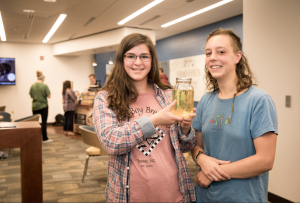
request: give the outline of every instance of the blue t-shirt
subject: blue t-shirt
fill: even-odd
[[[192,125],[195,129],[202,133],[205,154],[220,160],[228,160],[234,162],[256,154],[253,139],[258,137],[267,132],[273,132],[278,134],[278,125],[276,107],[271,97],[265,92],[253,86],[251,86],[248,90],[235,98],[233,112],[230,120],[227,119],[231,115],[233,98],[227,99],[219,99],[218,92],[212,93],[206,93],[201,99],[197,107],[197,115],[194,119]],[[202,188],[196,183],[196,190],[197,202],[267,202],[268,182],[269,173],[267,172],[255,177],[244,179],[232,179],[228,181],[213,182],[208,188]]]

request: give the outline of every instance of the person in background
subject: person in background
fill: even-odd
[[[191,126],[192,120],[197,114],[191,113],[189,118],[178,117],[170,111],[176,105],[176,100],[172,102],[172,88],[160,81],[158,66],[158,60],[154,46],[150,38],[145,35],[134,33],[123,38],[116,52],[115,64],[105,85],[95,97],[93,110],[94,126],[96,132],[103,147],[109,153],[108,174],[106,193],[106,202],[182,202],[187,203],[195,201],[194,186],[183,153],[191,150],[195,144],[195,133]]]
[[[96,85],[97,83],[96,82],[96,78],[95,74],[90,74],[89,76],[90,84],[89,84],[87,89],[89,90],[91,85]]]
[[[169,84],[168,79],[168,77],[163,73],[163,69],[161,68],[159,68],[159,75],[161,79],[161,81],[165,84]]]
[[[74,93],[71,89],[71,83],[69,80],[65,80],[63,84],[63,88],[62,92],[63,98],[63,109],[65,113],[64,116],[64,122],[63,126],[64,134],[67,135],[74,135],[73,130],[73,120],[75,108],[75,102],[77,98],[78,94],[78,92]]]
[[[45,77],[41,71],[36,71],[37,78],[37,82],[34,83],[31,87],[29,93],[32,99],[33,99],[32,104],[32,110],[33,114],[39,114],[41,115],[42,123],[42,136],[43,143],[47,143],[52,142],[54,141],[50,139],[48,139],[47,132],[47,127],[48,107],[48,102],[47,98],[51,97],[50,91],[47,85],[45,84],[44,83]]]
[[[272,169],[275,157],[276,144],[278,132],[278,124],[276,107],[271,97],[264,91],[255,87],[256,81],[248,63],[247,59],[242,50],[242,43],[239,37],[231,30],[221,28],[211,32],[207,37],[205,49],[206,59],[205,58],[206,85],[209,92],[202,97],[196,111],[197,115],[194,119],[192,125],[196,129],[197,143],[192,152],[192,156],[200,168],[196,178],[196,190],[197,202],[268,202],[268,181],[269,173],[268,171]]]

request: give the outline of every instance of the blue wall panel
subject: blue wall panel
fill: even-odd
[[[217,29],[221,27],[225,29],[233,29],[242,39],[243,35],[243,17],[244,16],[240,15],[221,21],[189,31],[156,41],[156,50],[158,55],[159,61],[166,61],[172,59],[180,58],[198,55],[204,54],[204,52],[201,48],[205,46],[206,38],[212,30]]]
[[[105,82],[106,74],[106,65],[110,59],[110,58],[114,61],[115,52],[107,52],[105,53],[96,54],[96,56],[95,54],[97,66],[95,68],[95,72],[96,78],[97,80],[101,80],[101,86],[103,87]]]

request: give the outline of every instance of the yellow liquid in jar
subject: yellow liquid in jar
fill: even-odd
[[[172,100],[172,101],[177,100],[177,102],[175,106],[173,107],[172,112],[173,114],[181,117],[190,118],[189,115],[189,114],[193,113],[194,94],[194,90],[189,90],[173,89]]]

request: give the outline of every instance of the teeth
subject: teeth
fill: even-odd
[[[211,66],[212,70],[213,69],[221,68],[221,66]]]

